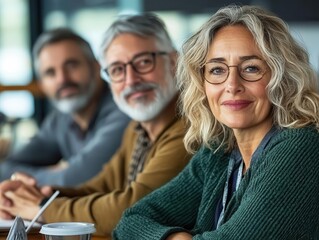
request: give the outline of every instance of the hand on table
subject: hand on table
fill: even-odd
[[[11,180],[18,180],[29,186],[33,186],[35,187],[37,186],[37,182],[36,179],[29,175],[25,173],[20,172],[16,172],[11,176]],[[41,193],[47,197],[51,195],[52,195],[53,191],[51,186],[43,186],[41,187],[37,187],[40,189]]]
[[[12,178],[12,180],[7,180],[0,183],[0,218],[5,219],[11,219],[18,215],[23,218],[31,220],[36,215],[40,208],[39,205],[43,199],[51,195],[53,190],[48,186],[37,188],[35,179],[25,174],[19,173],[15,173]]]

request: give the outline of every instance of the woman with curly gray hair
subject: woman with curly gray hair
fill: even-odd
[[[114,233],[114,239],[186,239],[319,239],[319,99],[316,76],[310,65],[306,51],[293,39],[285,22],[271,13],[254,6],[229,6],[219,10],[192,36],[184,43],[177,72],[181,94],[182,111],[189,121],[189,127],[184,140],[187,150],[195,154],[191,162],[178,177],[142,200],[126,212]]]

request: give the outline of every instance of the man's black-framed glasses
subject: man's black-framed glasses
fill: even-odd
[[[108,78],[107,80],[112,83],[119,83],[125,81],[126,73],[126,69],[127,65],[131,65],[133,70],[136,72],[140,74],[145,74],[150,72],[153,71],[156,65],[156,56],[161,55],[165,55],[169,53],[162,51],[158,51],[156,52],[143,52],[134,56],[134,58],[130,61],[126,63],[118,62],[112,64],[104,69],[103,71],[107,74]]]
[[[264,75],[267,72],[268,66],[265,61],[257,58],[249,59],[243,61],[239,64],[230,66],[222,62],[216,61],[207,62],[202,69],[203,76],[206,81],[212,84],[220,84],[226,81],[229,75],[230,69],[232,67],[236,67],[239,74],[242,79],[246,81],[251,82],[259,81]]]

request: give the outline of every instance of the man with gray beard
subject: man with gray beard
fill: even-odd
[[[51,203],[42,216],[41,222],[75,221],[93,222],[97,230],[96,234],[104,236],[104,239],[111,239],[111,233],[118,222],[124,210],[149,193],[163,185],[177,175],[188,162],[191,156],[186,152],[183,142],[185,131],[184,121],[177,113],[177,105],[178,93],[176,85],[175,72],[177,53],[162,21],[156,16],[152,14],[141,14],[143,15],[124,16],[115,21],[105,33],[101,53],[101,63],[112,91],[113,97],[120,109],[130,116],[133,120],[126,129],[121,146],[117,152],[100,173],[89,181],[75,188],[66,188],[45,186],[41,188],[33,187],[37,182],[23,176],[19,176],[20,181],[7,181],[0,184],[0,214],[0,218],[12,218],[18,214],[25,219],[32,219],[40,208],[39,203],[43,203],[55,190],[60,190],[60,196]],[[29,208],[24,207],[26,202]]]
[[[119,147],[125,127],[129,121],[128,117],[120,111],[114,102],[108,85],[100,78],[100,67],[88,43],[82,38],[68,29],[59,28],[43,33],[38,39],[34,46],[33,53],[35,70],[39,80],[39,86],[55,108],[46,118],[39,131],[30,142],[10,155],[0,166],[0,179],[4,180],[16,172],[23,172],[33,176],[39,184],[57,184],[67,186],[74,186],[87,180],[96,175],[101,169],[103,164],[107,162]]]

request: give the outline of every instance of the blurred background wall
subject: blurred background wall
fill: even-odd
[[[65,26],[72,28],[91,43],[95,52],[97,53],[102,35],[105,30],[119,14],[135,13],[145,11],[151,11],[157,13],[166,23],[177,48],[181,46],[182,42],[192,33],[212,14],[221,7],[230,4],[239,4],[260,5],[270,10],[288,22],[291,31],[297,40],[303,44],[310,54],[310,60],[314,68],[319,72],[319,0],[313,0],[284,0],[245,0],[239,1],[215,0],[80,0],[0,0],[0,137],[15,140],[15,147],[26,142],[36,131],[50,108],[35,84],[35,77],[32,69],[31,48],[36,38],[42,31],[56,27]]]

